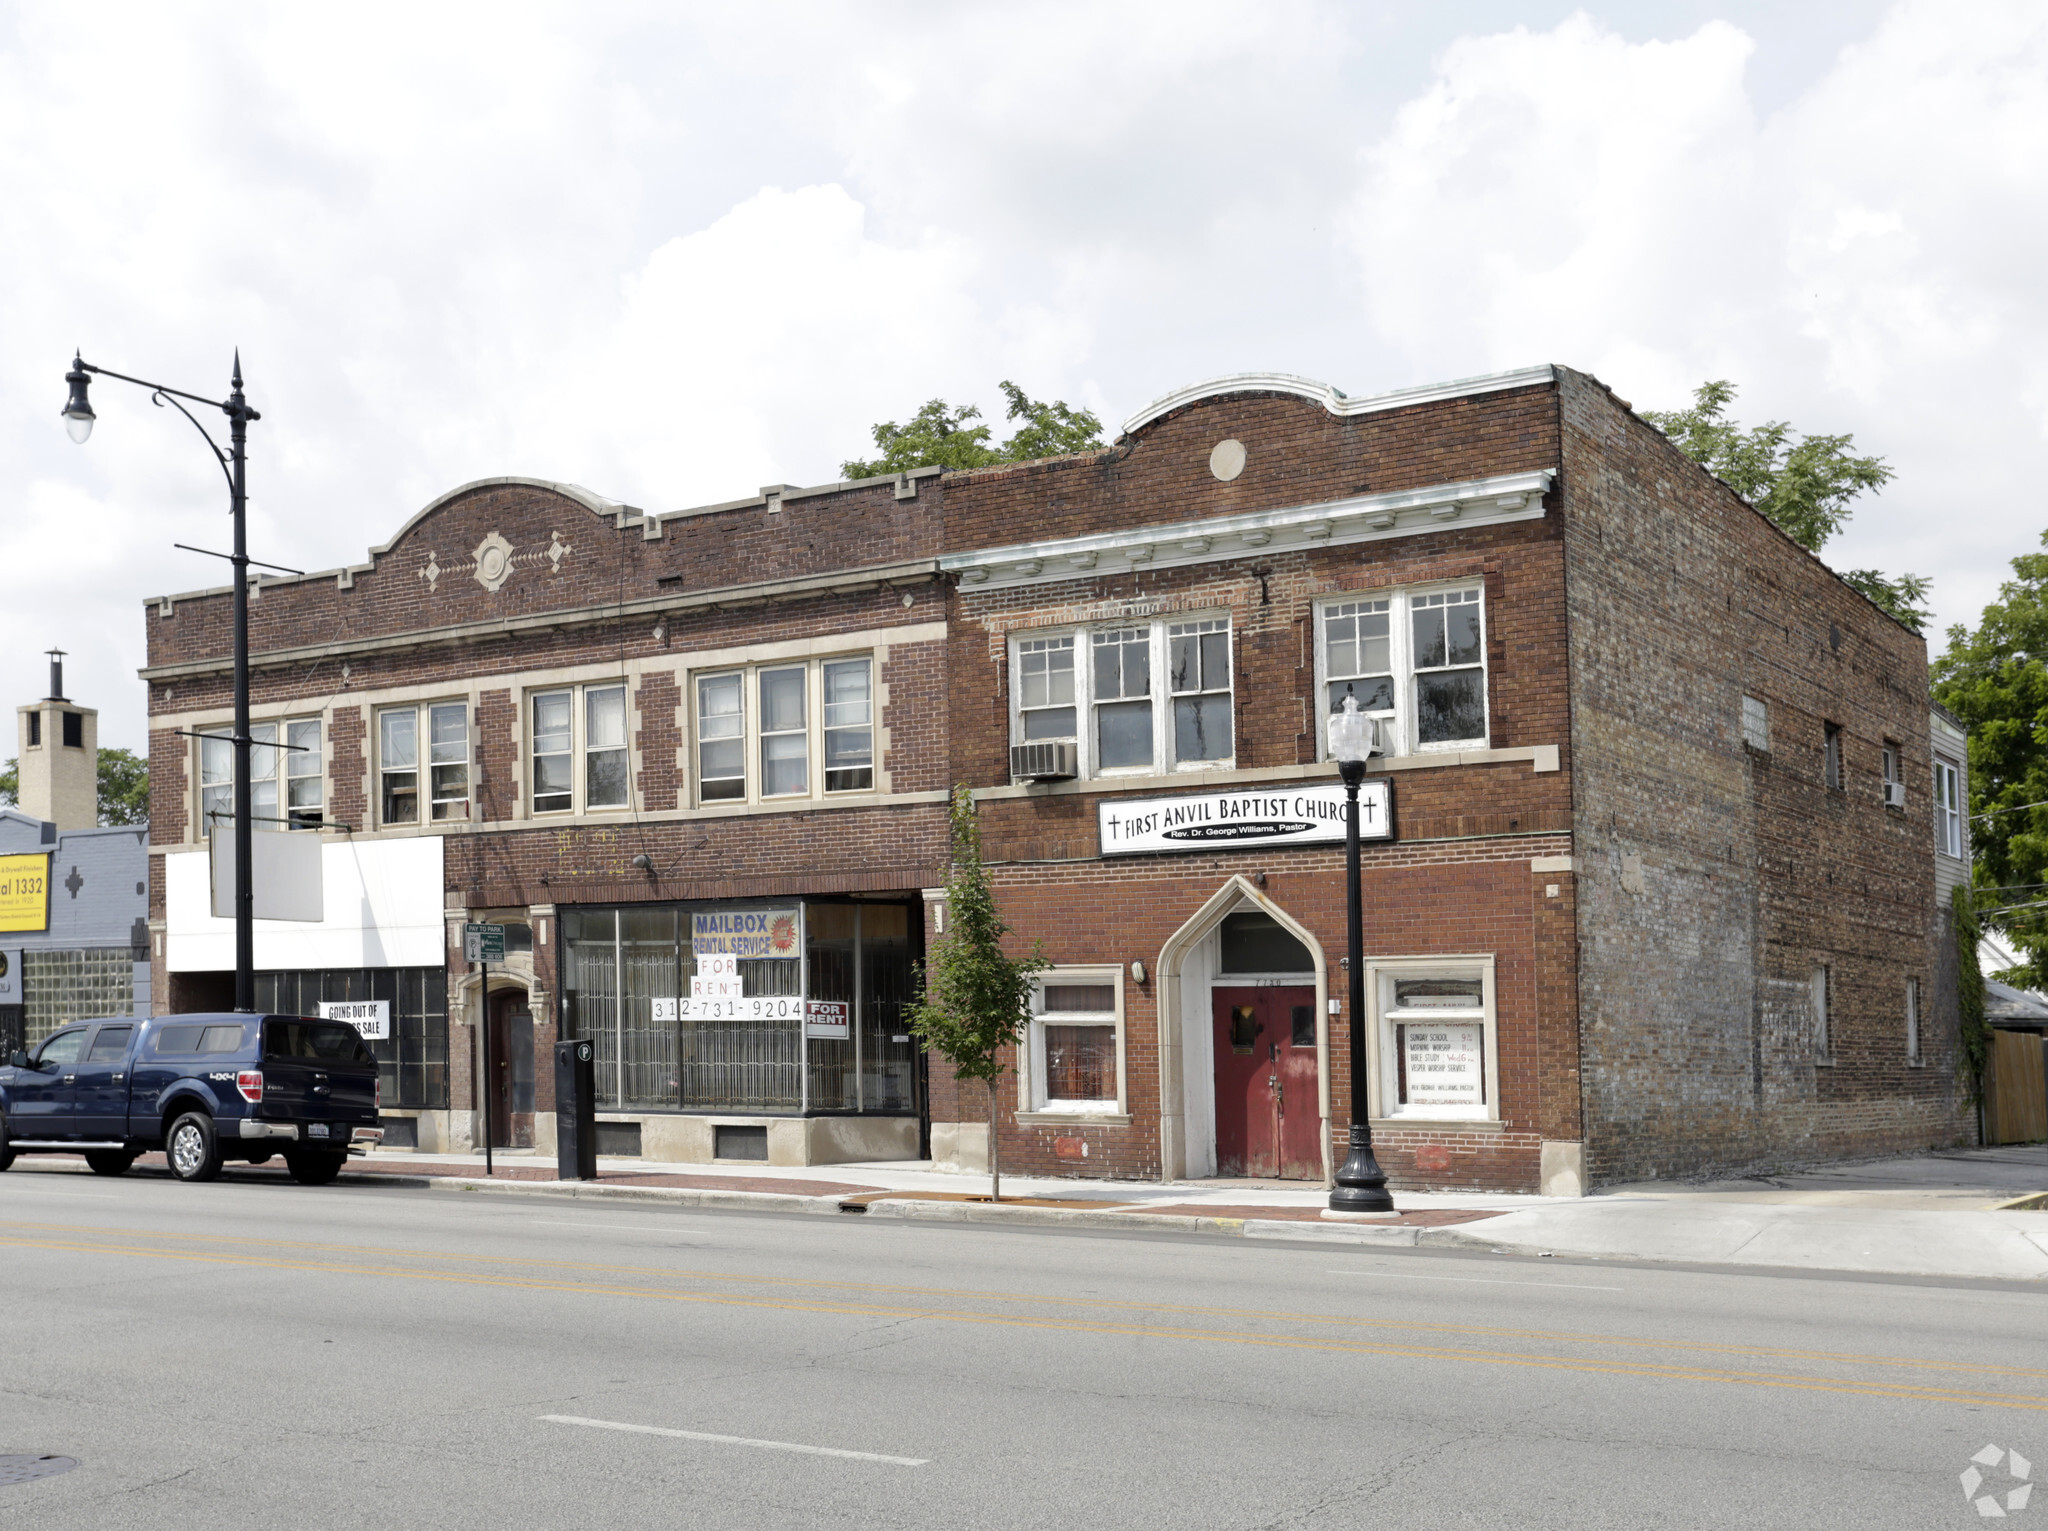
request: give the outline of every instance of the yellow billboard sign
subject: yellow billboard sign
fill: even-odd
[[[49,882],[49,853],[0,856],[0,932],[44,932],[48,924]]]

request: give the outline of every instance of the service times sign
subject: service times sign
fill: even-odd
[[[48,929],[49,886],[49,852],[0,856],[0,932],[42,932]]]
[[[1157,798],[1098,800],[1099,845],[1102,856],[1336,843],[1346,839],[1346,795],[1341,783],[1314,783]],[[1392,782],[1384,777],[1365,780],[1359,798],[1361,839],[1392,838]]]

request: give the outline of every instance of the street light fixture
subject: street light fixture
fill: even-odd
[[[66,379],[71,392],[61,413],[72,441],[83,444],[90,435],[96,418],[87,393],[92,375],[123,380],[151,390],[152,403],[178,408],[204,437],[228,480],[234,552],[226,557],[233,566],[233,776],[235,899],[235,1010],[254,1011],[253,956],[253,890],[250,797],[251,753],[248,664],[248,556],[246,552],[246,425],[262,417],[245,400],[237,350],[234,361],[230,397],[225,401],[211,400],[85,363],[77,353]],[[220,409],[230,420],[230,449],[224,452],[180,399]]]
[[[1346,850],[1349,1048],[1350,1054],[1350,1106],[1349,1151],[1329,1199],[1329,1210],[1341,1213],[1382,1213],[1394,1211],[1394,1204],[1372,1150],[1369,1114],[1369,1076],[1364,1019],[1364,992],[1360,853],[1359,794],[1368,760],[1374,751],[1374,720],[1358,711],[1356,697],[1345,695],[1342,709],[1328,719],[1328,742],[1346,792]]]

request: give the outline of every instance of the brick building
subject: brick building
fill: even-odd
[[[1365,887],[1369,1059],[1378,1149],[1396,1184],[1552,1188],[1958,1142],[1952,959],[1936,909],[1936,811],[1924,648],[1585,375],[1548,366],[1362,399],[1290,376],[1229,377],[1160,399],[1103,452],[958,474],[931,470],[652,514],[562,484],[495,478],[441,496],[357,567],[262,582],[252,608],[253,715],[277,743],[258,772],[259,814],[321,836],[328,918],[316,926],[258,925],[262,1002],[282,1009],[381,997],[386,1110],[425,1147],[475,1140],[481,1027],[490,1027],[501,1141],[548,1141],[547,1045],[559,1034],[596,1040],[605,1146],[667,1159],[986,1161],[986,1098],[920,1057],[901,1024],[915,961],[942,930],[947,785],[972,785],[1005,917],[1052,960],[1000,1105],[1007,1166],[1095,1176],[1328,1175],[1348,1112],[1342,869],[1323,719],[1348,696],[1378,721]],[[205,824],[225,802],[224,750],[198,738],[228,717],[228,600],[216,590],[151,603],[152,921],[161,1007],[220,1004],[227,930],[202,908]],[[463,919],[504,919],[522,947],[482,996],[454,938]]]

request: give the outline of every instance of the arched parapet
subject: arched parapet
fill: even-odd
[[[1549,384],[1556,379],[1553,365],[1542,365],[1365,395],[1349,396],[1332,385],[1298,375],[1274,372],[1246,372],[1223,375],[1177,389],[1153,401],[1123,422],[1122,432],[1126,437],[1182,407],[1210,398],[1249,393],[1290,395],[1318,404],[1335,417],[1354,416],[1469,395]]]

